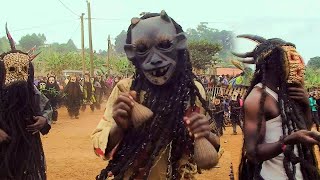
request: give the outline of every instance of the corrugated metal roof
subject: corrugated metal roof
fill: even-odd
[[[217,75],[227,75],[234,76],[242,73],[243,71],[237,68],[224,68],[223,67],[215,69],[217,70]]]

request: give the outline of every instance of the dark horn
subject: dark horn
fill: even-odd
[[[6,30],[6,34],[10,44],[11,48],[11,50],[16,50],[14,41],[10,33],[9,32],[8,28],[7,27],[7,22],[6,24],[6,28],[5,26]]]
[[[266,39],[260,36],[247,34],[242,34],[244,35],[239,35],[236,37],[241,38],[245,38],[256,42],[260,44],[261,43],[263,43],[267,41]]]
[[[34,45],[31,49],[26,52],[28,54],[30,54],[34,52],[36,48],[36,45]]]
[[[34,55],[29,56],[29,61],[31,61],[35,59],[41,52],[38,53]]]
[[[249,57],[253,57],[253,52],[241,53],[231,52],[232,54],[238,57],[245,58]]]
[[[162,10],[160,14],[160,17],[164,20],[168,22],[171,22],[170,18],[164,10]]]
[[[256,62],[256,60],[252,57],[249,58],[241,59],[239,61],[246,64],[255,64]]]

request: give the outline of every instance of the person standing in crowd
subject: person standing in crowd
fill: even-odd
[[[320,117],[320,93],[318,90],[316,98],[316,102],[318,110],[318,118]],[[320,131],[319,128],[316,130]],[[320,119],[317,120],[319,120],[320,122]]]
[[[64,92],[66,96],[66,105],[68,112],[69,115],[71,119],[76,118],[74,119],[79,119],[79,112],[83,96],[80,86],[79,82],[77,81],[77,77],[74,75],[72,75],[69,82],[68,83],[64,89]]]
[[[93,77],[91,78],[89,74],[85,74],[84,78],[83,89],[83,98],[84,96],[82,107],[82,111],[84,111],[86,110],[86,106],[89,105],[92,112],[94,111],[95,107],[96,100],[95,97],[95,89],[93,83],[94,83],[94,79]]]
[[[204,86],[206,90],[208,87],[208,80],[205,75],[204,77],[203,75],[202,80],[203,86]]]
[[[53,109],[52,120],[55,124],[58,119],[58,113],[57,109],[59,108],[60,92],[60,88],[56,80],[56,76],[52,74],[48,74],[48,80],[46,84],[46,89],[45,87],[44,95],[48,98],[51,105]]]
[[[228,86],[229,85],[228,76],[226,75],[227,76],[223,76],[222,84],[225,86]]]
[[[230,108],[230,100],[228,95],[226,94],[225,93],[223,100],[222,104],[223,104],[224,115],[228,120],[230,117],[230,112],[229,114]]]
[[[101,107],[101,103],[103,94],[102,89],[102,85],[100,84],[101,80],[100,82],[97,77],[96,77],[92,79],[93,83],[94,92],[93,92],[95,100],[95,108],[97,108],[99,110]]]
[[[100,97],[96,99],[98,100],[97,101],[100,105],[104,99],[105,95],[106,97],[107,88],[106,81],[101,77],[103,76],[99,75],[97,77],[97,83],[98,81],[101,86],[101,89],[100,94],[96,97]]]
[[[67,85],[71,78],[70,79],[70,75],[67,75],[65,78],[64,83],[64,87]]]
[[[218,97],[215,97],[213,104],[214,118],[216,122],[217,128],[219,131],[220,136],[224,135],[223,134],[223,130],[225,129],[224,122],[224,108],[222,102],[221,104],[222,97],[220,96],[216,96]]]
[[[215,77],[213,76],[211,76],[208,82],[208,89],[209,91],[213,89],[212,88],[214,87],[215,80]]]
[[[233,130],[233,135],[236,135],[237,134],[237,130],[236,129],[238,124],[241,128],[240,119],[240,113],[241,107],[240,103],[241,97],[239,94],[238,96],[233,98],[230,103],[230,119],[232,124]]]
[[[319,122],[318,109],[316,100],[315,95],[315,93],[312,93],[309,98],[309,102],[312,113],[312,117],[313,121],[316,126],[316,127],[319,132],[319,127],[320,123]]]

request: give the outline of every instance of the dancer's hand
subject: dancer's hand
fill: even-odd
[[[284,141],[285,144],[297,144],[299,143],[309,145],[313,145],[317,144],[320,145],[320,133],[315,131],[301,130],[294,132],[285,138]]]
[[[4,130],[0,129],[0,145],[2,142],[9,141],[10,141],[10,136],[8,136],[8,135]]]
[[[129,92],[131,93],[123,93],[121,92],[119,96],[115,102],[113,106],[113,118],[118,126],[123,129],[125,130],[129,128],[131,124],[131,122],[129,119],[131,112],[133,106],[135,102],[136,94],[134,91]]]
[[[300,103],[306,106],[310,106],[309,105],[308,93],[307,92],[301,84],[296,84],[292,85],[292,86],[288,88],[288,92],[291,99],[295,100]]]
[[[35,134],[41,130],[47,123],[47,122],[46,118],[45,118],[41,116],[34,116],[33,118],[36,122],[34,124],[30,125],[28,125],[26,129],[33,134]]]
[[[202,114],[197,113],[193,112],[190,117],[184,117],[184,121],[188,130],[190,135],[197,139],[203,137],[208,138],[210,134],[210,127],[209,122],[206,116]]]

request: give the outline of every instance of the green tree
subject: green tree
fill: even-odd
[[[49,45],[49,48],[54,51],[61,53],[76,52],[77,52],[78,49],[77,48],[73,41],[70,38],[67,43],[60,44],[58,43],[53,43]]]
[[[124,53],[124,46],[126,42],[127,33],[124,29],[115,39],[115,50],[117,53],[122,54]]]
[[[311,69],[310,67],[306,69],[305,74],[305,83],[306,87],[310,88],[313,87],[320,87],[320,78],[319,73],[320,75],[320,69],[316,69],[316,70],[312,68]]]
[[[67,43],[66,42],[65,46],[68,52],[77,51],[78,50],[72,39],[69,39]]]
[[[4,52],[8,52],[6,51],[10,50],[10,46],[8,41],[6,37],[2,37],[1,39],[0,37],[0,54]]]
[[[51,71],[58,75],[59,73],[60,75],[63,70],[71,69],[69,70],[82,70],[82,56],[80,52],[73,52],[61,53],[48,48],[44,49],[40,55],[35,61],[36,71],[37,69],[42,70],[45,66],[45,71],[47,72]],[[105,63],[105,57],[98,54],[94,54],[94,68],[96,69],[100,69]],[[85,63],[87,71],[90,67],[90,60],[89,55],[87,52],[85,59]]]
[[[135,69],[132,63],[128,60],[126,56],[112,56],[109,61],[109,67],[107,67],[109,73],[110,72],[112,74],[123,74],[121,75],[129,74],[133,74],[135,70]]]
[[[30,49],[35,46],[39,47],[40,46],[44,45],[44,44],[46,40],[46,38],[44,34],[38,34],[38,35],[34,33],[31,35],[29,35],[29,34],[22,37],[21,38],[19,42],[19,44],[22,49],[22,50],[26,51]]]
[[[224,59],[228,59],[228,57],[232,56],[230,52],[233,48],[234,40],[233,42],[234,37],[234,33],[232,31],[220,30],[208,27],[207,25],[208,23],[203,22],[198,25],[196,29],[187,29],[186,34],[188,38],[188,40],[193,41],[198,41],[205,40],[211,43],[220,44],[221,48],[221,52],[219,53],[219,57]]]
[[[310,60],[308,62],[307,66],[311,68],[318,69],[320,69],[320,57],[318,56],[316,57],[310,58]]]
[[[210,65],[213,63],[213,59],[216,54],[221,50],[221,46],[218,44],[212,43],[205,40],[202,40],[198,41],[190,41],[188,45],[191,57],[192,66],[198,69],[206,69],[207,64],[208,65]]]

